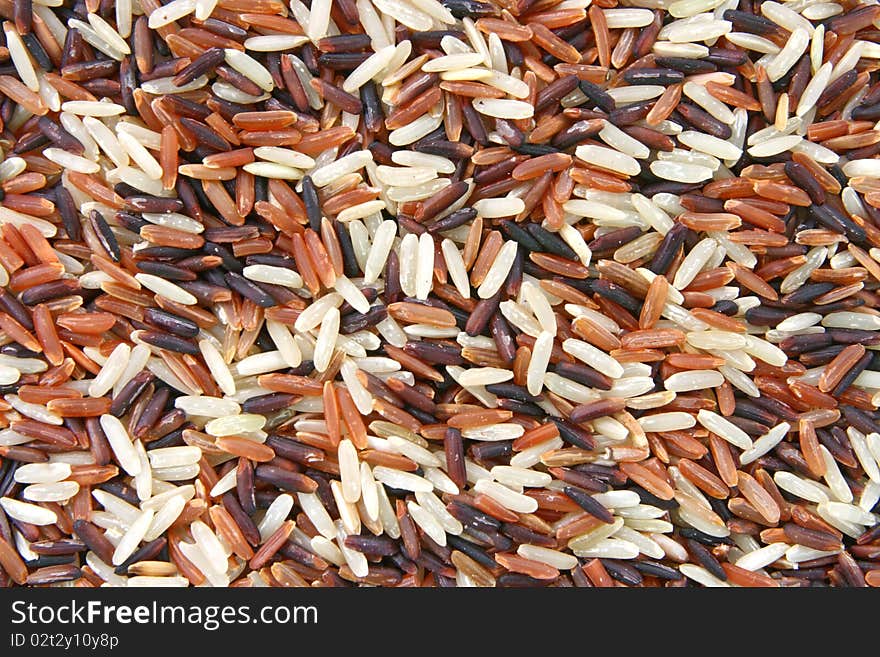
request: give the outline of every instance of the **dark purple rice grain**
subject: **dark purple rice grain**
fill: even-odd
[[[717,537],[711,536],[693,528],[683,528],[681,532],[682,537],[699,543],[705,546],[728,545],[733,545],[733,541],[729,538],[725,537]]]
[[[512,441],[493,441],[476,444],[471,448],[470,452],[473,458],[478,461],[488,461],[499,458],[510,456],[512,453]]]
[[[63,538],[56,540],[43,540],[35,542],[30,545],[31,550],[37,554],[51,556],[66,556],[76,554],[85,550],[86,546],[83,542],[72,538]]]
[[[383,380],[371,373],[366,373],[367,385],[368,390],[373,394],[392,405],[400,407],[402,403],[395,393],[390,390]]]
[[[612,230],[592,240],[588,245],[594,254],[608,252],[617,249],[630,242],[641,234],[641,229],[636,226]]]
[[[254,478],[274,485],[281,489],[292,492],[301,492],[308,493],[313,492],[317,487],[317,483],[309,477],[300,473],[292,472],[288,471],[276,466],[268,465],[258,465],[254,470]]]
[[[51,143],[48,137],[41,132],[34,132],[20,138],[12,148],[12,152],[16,154],[26,153],[47,144]]]
[[[360,100],[363,106],[363,111],[364,123],[368,131],[372,133],[376,133],[381,132],[385,118],[382,107],[375,85],[371,83],[367,83],[360,88]]]
[[[637,125],[629,125],[622,128],[625,133],[654,150],[671,152],[675,149],[676,145],[672,138],[657,131]]]
[[[90,450],[95,460],[96,465],[102,466],[108,464],[112,455],[111,449],[102,428],[101,427],[98,418],[86,418],[85,425],[89,443]]]
[[[803,364],[808,367],[814,367],[828,364],[832,360],[846,347],[841,344],[833,345],[820,349],[803,353],[798,359]]]
[[[880,143],[875,143],[875,144],[847,151],[847,156],[850,160],[861,159],[870,159],[879,154],[880,154]],[[867,213],[872,214],[876,213],[877,209],[872,206],[868,205],[865,209]]]
[[[192,133],[201,146],[213,149],[217,151],[227,151],[231,149],[231,145],[212,128],[198,120],[182,116],[179,120],[182,126],[187,130]]]
[[[848,88],[855,83],[859,73],[855,69],[851,69],[830,82],[817,100],[816,105],[820,109],[834,101]],[[855,111],[853,117],[855,119]]]
[[[686,123],[701,131],[721,139],[729,139],[731,135],[731,128],[720,121],[704,110],[694,105],[686,103],[681,103],[677,106],[676,111]]]
[[[868,585],[865,579],[864,574],[858,564],[846,550],[843,550],[838,553],[838,567],[844,578],[850,587],[867,587]]]
[[[476,172],[473,177],[474,182],[478,185],[485,185],[497,182],[508,178],[510,174],[519,162],[519,158],[512,156]]]
[[[149,330],[140,332],[139,339],[148,344],[164,350],[192,355],[198,355],[200,352],[197,346],[191,342],[178,336],[158,331]]]
[[[536,251],[545,251],[558,256],[574,261],[578,260],[577,253],[561,238],[556,233],[552,233],[536,223],[529,223],[526,227],[530,235],[540,244],[540,248],[534,249]],[[524,243],[524,247],[529,248]]]
[[[288,541],[279,549],[279,553],[289,558],[306,567],[317,571],[317,576],[320,576],[320,572],[328,567],[328,563],[318,556],[306,550],[292,541]]]
[[[153,559],[159,555],[164,550],[167,545],[167,539],[164,537],[160,537],[143,545],[139,548],[127,559],[121,564],[115,568],[114,572],[118,575],[123,575],[127,573],[129,566],[140,561],[144,561]]]
[[[244,297],[249,299],[257,305],[264,308],[271,307],[277,305],[274,299],[259,286],[235,272],[229,272],[225,275],[225,279],[229,286]]]
[[[516,250],[510,271],[502,289],[508,295],[512,297],[518,297],[525,269],[525,264],[524,251],[521,247]]]
[[[547,412],[539,406],[533,404],[525,403],[510,399],[498,399],[498,407],[507,410],[520,414],[535,417],[541,417]]]
[[[684,72],[671,68],[631,68],[624,72],[623,78],[631,85],[649,84],[666,86],[682,82],[684,78]]]
[[[475,19],[479,17],[488,17],[497,15],[497,8],[489,3],[480,2],[477,0],[444,0],[443,5],[457,18],[469,17]]]
[[[789,406],[783,402],[766,396],[753,399],[755,404],[762,407],[775,414],[779,417],[787,421],[792,420],[797,420],[798,414]]]
[[[580,80],[578,85],[580,89],[594,106],[609,114],[616,109],[616,103],[611,95],[599,86],[591,82],[584,80]]]
[[[837,385],[830,394],[838,398],[848,389],[859,375],[868,368],[874,359],[874,355],[870,353],[866,353],[849,371],[845,373]]]
[[[535,105],[535,111],[539,112],[557,103],[579,86],[579,81],[576,75],[569,75],[560,77],[549,84],[537,94]]]
[[[791,105],[798,103],[811,77],[811,64],[809,56],[802,56],[794,67],[788,90]]]
[[[596,135],[601,129],[601,125],[588,119],[576,122],[569,127],[561,131],[553,138],[552,142],[553,146],[559,149],[565,149],[580,143],[585,139]]]
[[[769,431],[772,427],[772,425],[768,425],[746,418],[732,416],[727,419],[736,426],[751,436],[756,437],[760,436]]]
[[[165,386],[155,391],[152,397],[135,423],[132,429],[132,435],[136,438],[142,438],[146,436],[150,430],[159,420],[164,411],[170,396],[170,391]]]
[[[474,109],[470,103],[462,102],[461,106],[463,122],[464,127],[473,140],[482,146],[489,145],[488,135],[480,114]]]
[[[119,262],[121,255],[121,250],[118,242],[109,225],[98,210],[91,210],[89,214],[89,222],[100,242],[113,261]]]
[[[641,584],[643,580],[641,573],[629,563],[620,560],[610,559],[601,559],[601,563],[612,578],[622,583],[632,586],[637,586]]]
[[[386,536],[352,535],[348,535],[345,539],[344,543],[349,548],[368,555],[383,556],[391,556],[399,551],[397,543],[392,539]]]
[[[27,586],[42,586],[79,579],[83,574],[80,568],[72,563],[67,565],[56,565],[39,568],[29,573],[26,582]]]
[[[369,57],[369,53],[359,52],[340,53],[326,53],[319,56],[317,62],[324,68],[335,71],[347,72],[351,71],[364,62]]]
[[[435,86],[439,79],[439,75],[432,73],[423,73],[418,75],[414,79],[408,80],[406,86],[402,86],[395,99],[397,106],[404,106],[422,94]]]
[[[726,571],[722,568],[720,563],[715,557],[703,544],[696,540],[692,539],[687,539],[686,544],[687,548],[691,555],[694,556],[699,563],[701,565],[714,576],[722,581],[727,581],[728,577]]]
[[[513,540],[522,544],[526,544],[537,545],[550,548],[552,549],[556,547],[556,540],[550,536],[542,534],[527,528],[519,524],[503,523],[500,530],[503,534]]]
[[[144,258],[160,260],[175,260],[179,258],[186,258],[194,254],[192,249],[182,249],[175,246],[148,246],[138,250],[138,256]]]
[[[782,37],[787,36],[786,32],[774,22],[760,15],[753,14],[749,12],[736,10],[726,10],[723,14],[724,20],[731,21],[736,29],[739,30],[763,36],[775,36]]]
[[[595,448],[595,442],[592,436],[588,431],[573,423],[563,419],[557,418],[551,419],[556,425],[559,431],[560,437],[563,441],[586,450],[591,450]]]
[[[641,559],[632,561],[632,566],[641,573],[661,579],[673,581],[683,579],[683,575],[677,570],[658,562],[647,559]]]
[[[254,497],[255,489],[255,469],[252,462],[242,457],[238,459],[236,474],[236,491],[237,499],[242,508],[248,515],[252,515],[256,509],[256,502]]]
[[[539,251],[543,250],[541,244],[525,230],[513,221],[505,220],[500,223],[501,232],[508,238],[515,241],[525,248],[531,251]],[[445,228],[440,229],[445,231]]]
[[[575,587],[580,588],[593,588],[594,586],[581,567],[575,567],[570,572],[572,581]]]
[[[170,281],[176,281],[191,282],[197,280],[197,275],[192,271],[167,263],[152,261],[141,261],[136,263],[138,269],[142,272],[155,275]]]
[[[62,67],[60,73],[64,79],[77,82],[83,82],[94,79],[99,79],[106,76],[113,75],[117,72],[118,66],[118,62],[111,60],[105,60],[101,61],[94,61],[73,63]]]
[[[880,103],[875,103],[871,105],[861,105],[853,109],[851,116],[853,120],[860,120],[877,121],[880,117]]]
[[[82,144],[59,125],[45,117],[40,117],[37,123],[40,132],[53,142],[60,148],[74,153],[81,156],[84,152],[84,148]]]
[[[324,459],[325,455],[323,451],[317,448],[305,445],[283,436],[270,434],[265,444],[273,448],[277,455],[290,460],[304,464],[318,462]]]
[[[644,101],[630,104],[624,107],[613,110],[608,116],[608,120],[620,128],[641,121],[646,118],[655,101]]]
[[[135,71],[135,67],[130,58],[125,58],[120,64],[118,85],[119,89],[119,94],[123,105],[129,113],[137,113],[137,106],[134,99],[133,91],[137,85],[137,79]]]
[[[825,446],[835,459],[844,466],[852,468],[857,467],[857,461],[855,455],[850,446],[848,437],[844,431],[839,427],[834,426],[830,430],[822,429],[817,429],[816,432],[821,444]]]
[[[341,35],[329,36],[319,39],[316,45],[319,50],[323,52],[356,52],[370,48],[371,40],[367,34],[339,34]]]
[[[33,330],[34,328],[30,312],[25,307],[22,303],[6,290],[0,290],[0,308],[29,330]]]
[[[156,196],[139,195],[125,197],[125,205],[127,209],[133,212],[164,213],[169,212],[181,212],[184,208],[183,202],[178,199],[154,197]]]
[[[858,537],[856,541],[858,545],[864,545],[869,544],[880,538],[880,525],[876,525],[872,528],[868,529],[862,534]]]
[[[783,530],[787,538],[793,542],[799,544],[819,550],[839,550],[841,546],[840,540],[832,533],[816,529],[804,527],[791,522],[783,524]]]
[[[259,544],[261,540],[259,529],[251,518],[249,514],[245,512],[236,494],[230,491],[224,494],[220,500],[224,508],[230,515],[250,545],[255,546]]]
[[[461,142],[452,142],[441,139],[434,139],[430,140],[422,140],[412,145],[412,149],[416,151],[448,158],[452,160],[459,160],[470,157],[474,151],[473,147]]]
[[[134,402],[153,380],[152,374],[148,371],[142,371],[135,375],[114,397],[109,410],[110,414],[118,418],[123,416],[131,407]]]
[[[748,322],[756,326],[772,326],[774,327],[785,319],[795,314],[795,310],[785,310],[774,308],[767,306],[759,306],[746,311],[745,316]],[[792,336],[795,337],[814,337],[812,336]]]
[[[867,237],[865,230],[831,206],[827,204],[825,205],[810,205],[810,213],[818,222],[832,230],[846,235],[849,240],[857,244],[864,243]]]
[[[609,489],[609,483],[603,475],[570,468],[559,468],[557,471],[561,480],[578,488],[596,492],[607,492]],[[619,481],[615,483],[623,483],[623,481]]]
[[[714,47],[710,49],[709,55],[704,60],[720,67],[734,67],[741,66],[746,63],[747,57],[745,53],[739,49],[723,48]]]
[[[276,412],[288,407],[300,399],[298,396],[284,393],[273,393],[250,398],[242,403],[242,412],[251,413],[266,414]]]
[[[765,424],[775,425],[778,421],[778,416],[758,406],[747,400],[741,399],[737,399],[734,414],[736,416],[748,418],[757,422],[761,422]]]
[[[417,558],[414,560],[416,564],[440,577],[445,576],[452,578],[456,572],[431,553],[424,550],[422,550]]]
[[[177,408],[165,414],[148,432],[143,441],[148,443],[146,446],[147,451],[165,447],[180,446],[184,445],[183,435],[183,431],[195,428],[192,424],[185,421],[185,414]]]
[[[348,314],[340,320],[340,333],[347,335],[376,325],[387,317],[387,309],[385,306],[377,305],[371,307],[369,311],[363,314],[354,312]]]
[[[212,17],[200,22],[200,26],[204,29],[217,35],[243,43],[248,35],[247,31],[236,25],[219,19]]]
[[[147,221],[135,215],[128,212],[117,212],[114,216],[116,222],[126,229],[137,234],[144,226],[151,225]],[[119,193],[118,188],[113,190]]]
[[[544,588],[552,585],[552,581],[536,579],[527,575],[518,573],[506,572],[496,579],[496,586],[500,588]]]
[[[558,148],[548,145],[523,143],[518,145],[511,145],[511,148],[516,152],[527,155],[534,156],[540,156],[559,152]]]
[[[54,197],[56,209],[61,217],[63,226],[68,238],[73,241],[80,241],[82,237],[82,229],[77,210],[73,200],[69,192],[62,186],[57,186],[54,191]]]
[[[186,59],[174,59],[158,63],[154,66],[151,72],[147,74],[139,74],[138,78],[142,81],[153,80],[166,77],[173,77],[180,71],[184,69],[187,64]]]
[[[135,489],[121,481],[110,481],[98,485],[98,488],[110,493],[118,497],[131,504],[135,505],[139,504],[139,498]]]
[[[447,507],[448,512],[468,528],[467,535],[474,540],[478,540],[478,536],[487,532],[494,534],[501,527],[501,523],[487,514],[481,512],[468,505],[456,502],[451,502]],[[492,541],[486,538],[485,545],[491,545]]]
[[[655,57],[655,63],[659,66],[676,70],[688,75],[700,74],[713,72],[717,70],[717,66],[711,62],[701,59],[694,59],[669,56],[671,57]]]
[[[156,308],[148,308],[144,310],[144,321],[158,328],[178,336],[186,338],[195,338],[199,333],[199,326],[193,321],[163,310]]]
[[[30,306],[55,299],[72,295],[80,291],[79,281],[72,279],[62,279],[31,287],[26,290],[21,294],[20,299],[23,304]]]
[[[678,508],[678,502],[674,500],[665,500],[656,496],[639,486],[632,485],[627,488],[634,492],[639,496],[641,503],[657,507],[663,509],[670,510]],[[705,535],[715,541],[722,541],[726,539],[719,539]],[[697,530],[692,530],[700,535],[704,535]],[[681,535],[687,538],[684,532],[681,532]]]
[[[40,569],[51,568],[55,568],[61,566],[66,566],[72,564],[77,558],[73,555],[42,555],[35,559],[29,560],[25,562],[28,568]]]
[[[809,304],[815,299],[824,294],[833,290],[836,286],[832,283],[807,283],[798,289],[784,296],[781,300],[783,304],[793,306]]]
[[[827,333],[835,343],[842,344],[861,344],[865,346],[872,346],[880,344],[880,337],[875,332],[871,331],[856,329],[829,327]]]
[[[604,279],[598,279],[590,282],[594,293],[605,298],[610,300],[631,312],[634,316],[638,316],[641,309],[642,303],[637,299],[631,296],[626,289],[621,286]]]
[[[553,367],[553,371],[561,376],[568,378],[582,384],[602,390],[611,390],[613,383],[612,379],[604,375],[593,368],[587,365],[576,363],[559,362]]]
[[[461,354],[461,349],[457,344],[445,343],[429,343],[425,341],[409,342],[404,346],[403,350],[407,353],[428,363],[434,364],[451,365],[463,365],[465,362]]]
[[[254,82],[236,70],[226,65],[221,65],[216,67],[215,72],[219,78],[246,94],[253,95],[260,95],[263,93],[261,88]]]
[[[607,524],[612,524],[614,521],[614,517],[610,510],[584,491],[574,486],[564,486],[563,493],[588,513]]]
[[[426,227],[404,214],[399,214],[397,218],[397,222],[399,226],[409,232],[419,235],[427,231]]]
[[[28,34],[31,32],[33,19],[33,9],[31,0],[13,0],[13,18],[16,30],[21,35]],[[50,68],[46,70],[51,70],[51,66]]]

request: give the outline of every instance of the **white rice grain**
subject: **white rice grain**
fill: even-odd
[[[136,476],[141,471],[141,465],[137,452],[125,427],[119,419],[112,415],[106,414],[101,416],[100,423],[109,444],[119,464],[125,472],[131,476]]]
[[[2,497],[0,500],[0,505],[7,514],[12,518],[16,520],[34,525],[41,526],[51,525],[56,523],[58,519],[54,511],[43,507],[18,500],[8,497]]]

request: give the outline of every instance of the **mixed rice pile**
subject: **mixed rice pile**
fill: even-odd
[[[0,586],[784,586],[880,586],[880,159],[880,4],[845,0],[311,0],[0,0],[5,45],[0,52]]]

